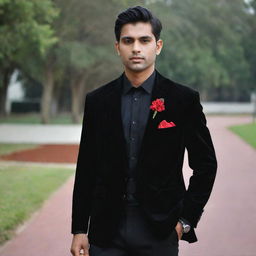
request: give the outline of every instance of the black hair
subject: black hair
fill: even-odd
[[[149,10],[145,8],[140,6],[136,6],[136,7],[129,8],[119,14],[115,22],[115,36],[117,41],[119,42],[120,40],[121,30],[123,26],[129,23],[144,22],[148,22],[151,24],[152,28],[152,32],[154,35],[157,41],[159,40],[161,31],[162,29],[162,25],[159,19],[154,16]]]

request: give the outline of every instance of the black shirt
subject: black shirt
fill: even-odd
[[[129,164],[127,172],[127,176],[131,183],[127,186],[131,188],[130,192],[133,193],[135,188],[135,184],[131,184],[134,180],[136,172],[136,167],[138,159],[138,155],[140,150],[142,140],[150,111],[151,99],[152,92],[155,80],[156,73],[155,70],[147,80],[146,80],[137,88],[133,86],[125,75],[123,80],[122,103],[122,117],[124,132],[126,142],[126,146],[128,157],[128,162]]]

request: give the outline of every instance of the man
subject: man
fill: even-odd
[[[161,23],[150,11],[142,7],[138,6],[127,10],[118,15],[115,25],[116,49],[121,58],[124,68],[124,73],[117,79],[87,94],[85,102],[85,110],[73,195],[72,228],[73,238],[71,249],[72,255],[109,256],[171,256],[178,255],[179,240],[183,239],[191,243],[198,241],[194,231],[210,195],[216,175],[217,163],[213,145],[199,98],[199,93],[185,86],[176,83],[164,77],[155,70],[155,56],[160,54],[163,44],[160,38]],[[188,150],[189,164],[193,170],[188,189],[185,188],[182,172],[182,168],[185,148]]]

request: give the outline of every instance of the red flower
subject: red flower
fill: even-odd
[[[165,110],[164,101],[164,99],[162,98],[158,99],[157,99],[153,101],[150,107],[150,109],[154,111],[153,118],[154,119],[157,113],[157,112],[161,112]]]

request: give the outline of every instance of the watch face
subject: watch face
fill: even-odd
[[[188,233],[190,230],[190,226],[189,225],[185,225],[184,228],[184,233]]]

